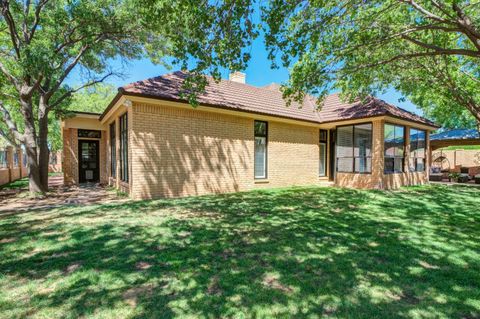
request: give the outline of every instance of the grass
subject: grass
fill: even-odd
[[[28,183],[28,178],[22,178],[6,184],[2,185],[0,185],[0,190],[7,189],[24,189],[28,188],[29,181]]]
[[[3,185],[0,185],[0,190],[5,189],[28,189],[29,181],[28,177],[25,177]],[[49,175],[47,176],[59,176],[63,173],[51,172],[47,174]]]
[[[451,146],[443,148],[441,149],[444,150],[480,150],[480,145],[466,145],[464,146]]]
[[[34,210],[2,215],[0,219],[0,318],[172,318],[275,318],[280,317],[311,318],[480,318],[480,189],[469,187],[426,186],[408,188],[393,192],[367,191],[315,187],[282,189],[168,200],[136,201],[88,206],[69,206],[48,210]]]

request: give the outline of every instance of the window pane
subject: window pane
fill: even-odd
[[[394,141],[395,147],[395,156],[403,156],[404,152],[404,127],[400,126],[395,126],[395,137]]]
[[[255,137],[254,158],[254,170],[255,178],[265,178],[266,176],[266,138],[264,137]]]
[[[345,157],[353,157],[353,126],[347,126],[345,127],[341,127],[337,128],[337,145],[336,149],[338,158]]]
[[[394,144],[395,136],[395,131],[394,126],[389,124],[385,124],[384,133],[385,153],[386,156],[394,156],[395,152],[394,150],[395,142]]]
[[[394,161],[395,166],[394,167],[394,172],[399,172],[397,173],[403,172],[403,158],[395,158]]]
[[[421,158],[417,158],[417,164],[416,171],[421,172],[425,171],[425,160]]]
[[[387,157],[383,160],[385,160],[384,167],[384,172],[387,173],[393,173],[394,171],[394,158],[389,158]]]
[[[326,144],[324,143],[320,143],[319,146],[319,176],[325,176],[326,174]]]
[[[337,158],[337,171],[340,172],[353,172],[353,157],[350,157],[346,158]]]
[[[267,123],[265,122],[259,121],[255,121],[254,124],[254,135],[257,136],[266,136],[267,132]]]
[[[364,124],[362,125],[356,125],[354,129],[354,146],[355,144],[354,152],[354,156],[356,157],[371,156],[371,146],[372,142],[371,138],[372,134],[372,124]]]
[[[355,172],[364,173],[370,173],[371,171],[371,158],[369,157],[356,157],[355,160]]]

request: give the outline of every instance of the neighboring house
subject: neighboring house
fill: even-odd
[[[172,197],[212,193],[232,192],[270,187],[331,184],[345,187],[389,189],[405,185],[422,184],[428,182],[428,158],[429,132],[438,127],[431,121],[375,98],[370,98],[364,103],[343,103],[336,93],[327,97],[321,110],[317,110],[314,98],[307,98],[302,105],[295,103],[287,107],[278,86],[274,84],[264,87],[255,87],[245,83],[245,75],[237,72],[231,75],[230,80],[223,80],[216,84],[211,78],[205,92],[197,98],[201,106],[194,108],[179,96],[186,73],[177,72],[133,83],[123,87],[101,115],[77,112],[75,117],[63,120],[64,158],[65,183],[99,182],[107,183],[127,192],[134,198]]]

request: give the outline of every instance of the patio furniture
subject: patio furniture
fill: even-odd
[[[441,182],[443,180],[444,174],[442,173],[431,173],[429,179],[431,181]]]
[[[464,173],[461,173],[457,180],[458,183],[467,183],[469,180],[469,175]]]

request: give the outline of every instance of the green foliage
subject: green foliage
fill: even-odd
[[[397,191],[366,191],[337,188],[304,187],[164,200],[114,202],[89,205],[62,205],[30,207],[25,210],[3,213],[0,222],[0,318],[299,318],[478,318],[480,314],[480,241],[479,222],[480,188],[467,187],[425,186],[407,188]]]
[[[93,86],[86,88],[79,92],[74,95],[66,108],[71,111],[78,111],[98,113],[102,113],[117,93],[117,89],[114,85],[108,84],[98,84]]]
[[[134,0],[46,0],[32,1],[12,0],[0,2],[0,113],[0,134],[16,144],[23,143],[29,151],[31,190],[45,192],[47,187],[48,142],[51,148],[58,147],[58,135],[48,140],[48,127],[58,131],[51,119],[65,115],[71,96],[82,89],[104,81],[108,77],[122,73],[110,68],[110,61],[114,59],[126,61],[149,57],[154,63],[162,63],[173,57],[173,62],[191,71],[191,76],[185,83],[185,95],[192,105],[196,105],[196,95],[206,84],[204,73],[209,72],[218,80],[221,68],[242,69],[250,57],[245,48],[257,34],[256,28],[252,21],[251,1],[226,1],[212,2],[208,1]],[[71,87],[65,84],[74,69],[80,74],[81,84],[77,87]]]
[[[266,23],[266,43],[272,60],[277,61],[279,56],[284,66],[292,68],[290,78],[284,89],[285,96],[291,99],[302,100],[305,93],[323,96],[333,88],[340,88],[347,98],[352,99],[382,92],[391,87],[395,88],[424,110],[426,114],[447,127],[472,127],[476,121],[480,121],[479,61],[480,57],[480,12],[477,1],[399,1],[395,0],[381,1],[343,1],[271,1],[263,7],[263,18]]]

